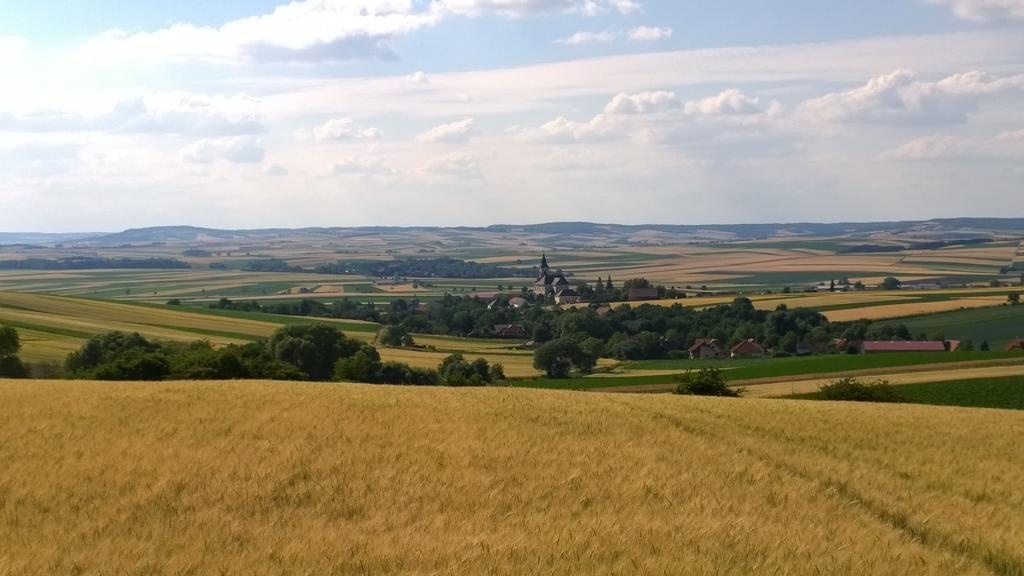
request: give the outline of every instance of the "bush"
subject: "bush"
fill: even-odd
[[[2,326],[0,329],[0,377],[5,378],[27,378],[31,375],[28,367],[22,362],[18,355],[21,348],[20,338],[16,330],[10,327]]]
[[[414,346],[415,342],[407,329],[403,326],[390,326],[385,328],[381,335],[380,340],[385,346],[402,347],[402,346],[409,347]]]
[[[491,380],[491,369],[487,361],[481,357],[469,363],[462,354],[457,353],[449,356],[439,365],[438,374],[440,383],[449,386],[482,386],[488,384]]]
[[[742,390],[729,388],[725,379],[718,368],[702,368],[696,372],[692,371],[676,376],[676,380],[680,382],[676,389],[675,394],[726,397],[738,397],[742,394]]]
[[[906,401],[889,382],[882,380],[866,383],[853,378],[844,378],[823,386],[819,390],[819,395],[822,399],[840,401],[881,402],[901,402]]]
[[[573,368],[583,373],[591,372],[597,361],[593,351],[587,351],[577,342],[568,338],[562,338],[545,344],[536,350],[534,356],[534,367],[545,372],[550,378],[567,378]]]

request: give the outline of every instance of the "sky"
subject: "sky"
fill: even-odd
[[[178,0],[174,2],[103,0],[0,0],[0,231],[104,231],[166,224],[230,228],[384,225],[478,225],[573,221],[698,224],[709,223],[870,221],[965,216],[1024,216],[1024,0],[776,0],[303,0]]]

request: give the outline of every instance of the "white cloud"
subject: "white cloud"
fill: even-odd
[[[680,105],[679,99],[674,93],[665,91],[649,91],[635,94],[619,93],[604,107],[604,114],[644,114],[661,112],[678,109]]]
[[[1024,75],[999,78],[980,72],[971,72],[953,75],[937,82],[919,81],[914,73],[906,70],[898,70],[889,74],[873,78],[865,85],[845,92],[834,93],[806,102],[803,108],[818,118],[833,122],[898,123],[963,123],[971,112],[975,111],[982,97],[1024,89]]]
[[[555,40],[554,43],[572,46],[613,42],[624,36],[629,40],[635,42],[651,42],[671,37],[673,30],[668,27],[659,27],[639,26],[624,32],[619,30],[587,31],[578,31],[569,36]]]
[[[7,65],[13,64],[19,61],[22,57],[28,46],[28,41],[24,36],[8,36],[0,37],[0,64]]]
[[[636,0],[436,0],[433,6],[437,11],[469,16],[477,16],[487,13],[494,13],[508,17],[520,17],[549,12],[578,13],[593,16],[608,12],[615,12],[625,15],[636,13],[643,8]]]
[[[146,62],[159,61],[266,62],[339,61],[353,59],[393,58],[394,54],[387,45],[388,40],[437,23],[441,15],[436,9],[420,10],[412,0],[309,0],[292,2],[275,8],[271,13],[232,21],[218,28],[179,24],[155,31],[134,33],[112,30],[91,39],[80,49],[79,54],[83,61],[114,62],[138,60]]]
[[[458,121],[440,125],[434,127],[417,137],[417,141],[424,143],[463,143],[468,141],[475,132],[475,121],[472,117]]]
[[[567,37],[556,40],[553,43],[563,44],[571,46],[575,46],[598,43],[608,43],[612,42],[619,36],[618,32],[608,30],[599,32],[587,31],[578,31]]]
[[[628,33],[628,37],[631,41],[638,42],[644,42],[657,41],[671,37],[674,30],[670,27],[662,27],[640,26],[631,29]]]
[[[67,110],[43,108],[0,113],[0,131],[27,132],[97,132],[120,133],[174,134],[205,136],[221,136],[259,133],[264,130],[258,113],[259,101],[245,96],[212,96],[179,92],[163,92],[121,99],[103,111]]]
[[[270,176],[283,176],[288,174],[289,172],[285,167],[280,164],[275,163],[270,165],[264,169],[264,173]]]
[[[359,140],[374,140],[380,138],[382,134],[377,128],[371,127],[366,128],[356,125],[352,119],[348,118],[334,118],[325,122],[324,124],[313,129],[313,137],[318,141]]]
[[[341,159],[333,165],[333,173],[341,175],[371,175],[375,174],[382,175],[396,174],[398,171],[379,156],[360,156]]]
[[[81,146],[75,143],[67,142],[52,142],[31,140],[14,146],[0,147],[0,173],[43,178],[70,172],[81,156]]]
[[[423,85],[428,84],[430,80],[428,76],[424,71],[418,71],[405,77],[405,81],[410,84]]]
[[[887,160],[913,161],[934,160],[946,160],[960,158],[1019,161],[1024,155],[1024,130],[999,133],[994,136],[977,136],[973,137],[946,135],[931,135],[913,139],[894,149],[882,154],[881,158]]]
[[[728,89],[715,96],[696,101],[687,102],[683,108],[686,113],[692,115],[714,115],[747,114],[758,113],[762,111],[759,99],[747,96],[738,89]]]
[[[996,138],[1001,141],[1007,142],[1018,143],[1024,144],[1024,129],[1020,129],[1022,130],[1010,131],[999,134]]]
[[[965,155],[969,147],[968,141],[962,138],[946,135],[933,135],[912,139],[894,150],[884,153],[882,158],[894,160],[927,160]]]
[[[589,121],[585,122],[572,121],[562,116],[548,122],[535,129],[523,129],[519,135],[520,139],[528,141],[540,141],[558,143],[567,143],[590,140],[598,140],[615,138],[622,135],[622,125],[612,116],[604,114],[598,114]]]
[[[1024,0],[924,0],[930,3],[949,6],[958,17],[980,22],[987,22],[1007,20],[1019,20],[1024,19]]]
[[[458,152],[432,158],[426,161],[422,167],[425,172],[437,174],[457,176],[479,176],[483,155],[476,152]]]
[[[231,138],[203,139],[183,148],[179,154],[182,162],[187,163],[209,164],[221,160],[236,163],[258,163],[262,161],[265,155],[265,151],[262,147],[259,139],[251,137],[235,137]]]
[[[218,63],[323,62],[369,59],[393,59],[397,56],[387,42],[417,30],[434,26],[448,15],[473,16],[496,14],[508,17],[519,17],[548,12],[578,13],[593,15],[613,11],[623,14],[635,13],[642,7],[633,0],[433,0],[429,2],[415,0],[304,0],[278,6],[271,13],[231,21],[219,27],[199,26],[183,23],[148,32],[107,31],[87,41],[77,52],[83,62],[115,64],[122,62],[177,62],[200,61]]]

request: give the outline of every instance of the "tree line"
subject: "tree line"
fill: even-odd
[[[5,270],[78,270],[101,269],[191,269],[190,265],[183,261],[170,258],[114,258],[92,257],[70,257],[55,259],[27,258],[29,259],[0,261],[0,269]]]
[[[209,341],[167,342],[148,339],[138,333],[110,332],[93,336],[78,350],[69,354],[64,363],[64,376],[73,379],[124,381],[256,379],[312,381],[348,381],[366,383],[420,385],[481,386],[506,379],[502,365],[480,358],[470,361],[460,354],[453,354],[443,360],[436,369],[413,367],[405,363],[383,360],[374,346],[352,338],[330,325],[315,323],[284,326],[267,338],[241,345],[213,346]],[[17,331],[10,327],[0,327],[0,378],[29,378],[31,372],[19,358],[20,343]]]

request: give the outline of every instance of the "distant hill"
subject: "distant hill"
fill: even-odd
[[[456,234],[476,233],[507,234],[513,233],[551,235],[566,239],[604,238],[610,240],[624,240],[643,234],[664,236],[666,240],[693,241],[709,240],[718,241],[750,240],[777,237],[847,236],[856,237],[880,233],[905,234],[923,238],[949,239],[991,236],[1024,236],[1024,218],[950,218],[913,221],[817,223],[691,224],[623,224],[580,222],[558,222],[518,225],[514,224],[499,224],[483,227],[394,227],[390,226],[281,228],[231,230],[188,226],[165,226],[130,229],[122,232],[105,234],[58,234],[0,233],[0,243],[50,243],[68,241],[101,245],[131,244],[161,242],[199,242],[205,240],[220,240],[310,236],[345,237],[373,234],[399,234],[429,231]]]
[[[95,237],[99,233],[19,233],[21,232],[10,233],[0,232],[0,245],[25,244],[51,244],[65,242],[76,241],[85,238]]]

